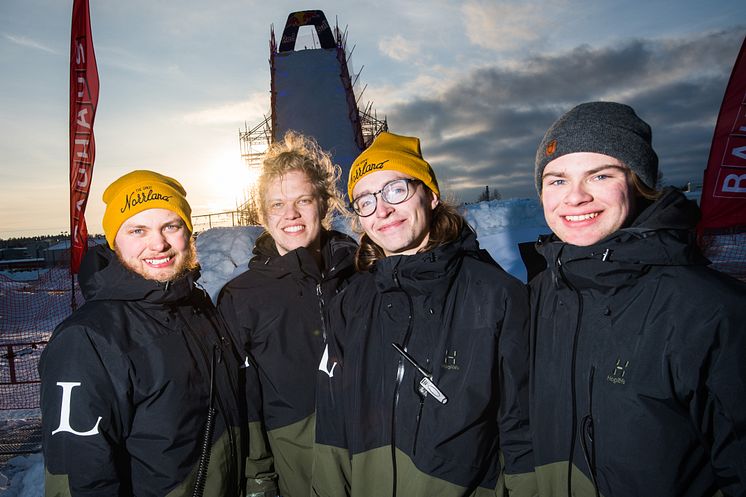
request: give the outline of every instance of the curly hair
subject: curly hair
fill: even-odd
[[[332,162],[331,155],[321,149],[315,139],[291,130],[286,132],[282,140],[274,142],[269,148],[265,155],[262,165],[262,171],[258,181],[259,206],[262,224],[267,225],[266,194],[270,183],[292,171],[302,171],[313,185],[321,204],[322,223],[325,228],[329,228],[332,216],[335,210],[342,211],[344,205],[337,187],[337,182],[341,174],[341,168]]]
[[[428,240],[425,246],[420,249],[417,253],[424,253],[451,242],[457,239],[466,221],[453,204],[441,200],[432,212]],[[355,257],[355,266],[358,271],[366,271],[371,269],[378,260],[386,257],[383,249],[372,241],[364,232],[357,216],[353,216],[352,226],[354,231],[362,234]]]

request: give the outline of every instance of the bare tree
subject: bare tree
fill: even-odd
[[[491,193],[489,186],[485,186],[485,189],[480,194],[476,202],[488,201],[493,200],[501,200],[501,195],[498,189],[494,188]]]

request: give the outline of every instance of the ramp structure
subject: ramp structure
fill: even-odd
[[[292,130],[314,137],[321,147],[332,154],[333,161],[341,167],[340,188],[344,192],[351,163],[372,141],[379,132],[387,129],[386,119],[378,120],[370,102],[361,109],[359,104],[365,89],[359,90],[359,72],[353,75],[350,69],[350,58],[352,51],[347,50],[347,34],[335,26],[332,30],[322,10],[292,12],[287,19],[279,47],[272,27],[270,41],[271,113],[257,126],[239,131],[242,156],[249,168],[259,171],[262,156],[268,144],[281,139],[287,131]],[[312,28],[312,45],[299,47],[299,31],[306,26]],[[254,192],[247,192],[247,198],[241,210],[251,210]]]

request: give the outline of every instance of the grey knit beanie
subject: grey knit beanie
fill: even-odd
[[[559,118],[547,131],[537,150],[535,161],[535,180],[537,191],[541,195],[543,171],[549,162],[564,155],[577,152],[594,152],[614,157],[630,168],[648,187],[655,188],[658,169],[658,158],[651,144],[652,136],[650,126],[636,115],[635,111],[629,106],[612,102],[591,102],[578,105]]]

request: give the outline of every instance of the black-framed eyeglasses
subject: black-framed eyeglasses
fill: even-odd
[[[421,181],[417,179],[402,178],[391,181],[387,183],[377,192],[363,194],[353,200],[352,207],[355,213],[361,217],[367,217],[371,215],[375,212],[377,205],[377,196],[380,194],[382,200],[391,205],[394,205],[402,203],[410,198],[414,191],[410,184],[415,185]]]

